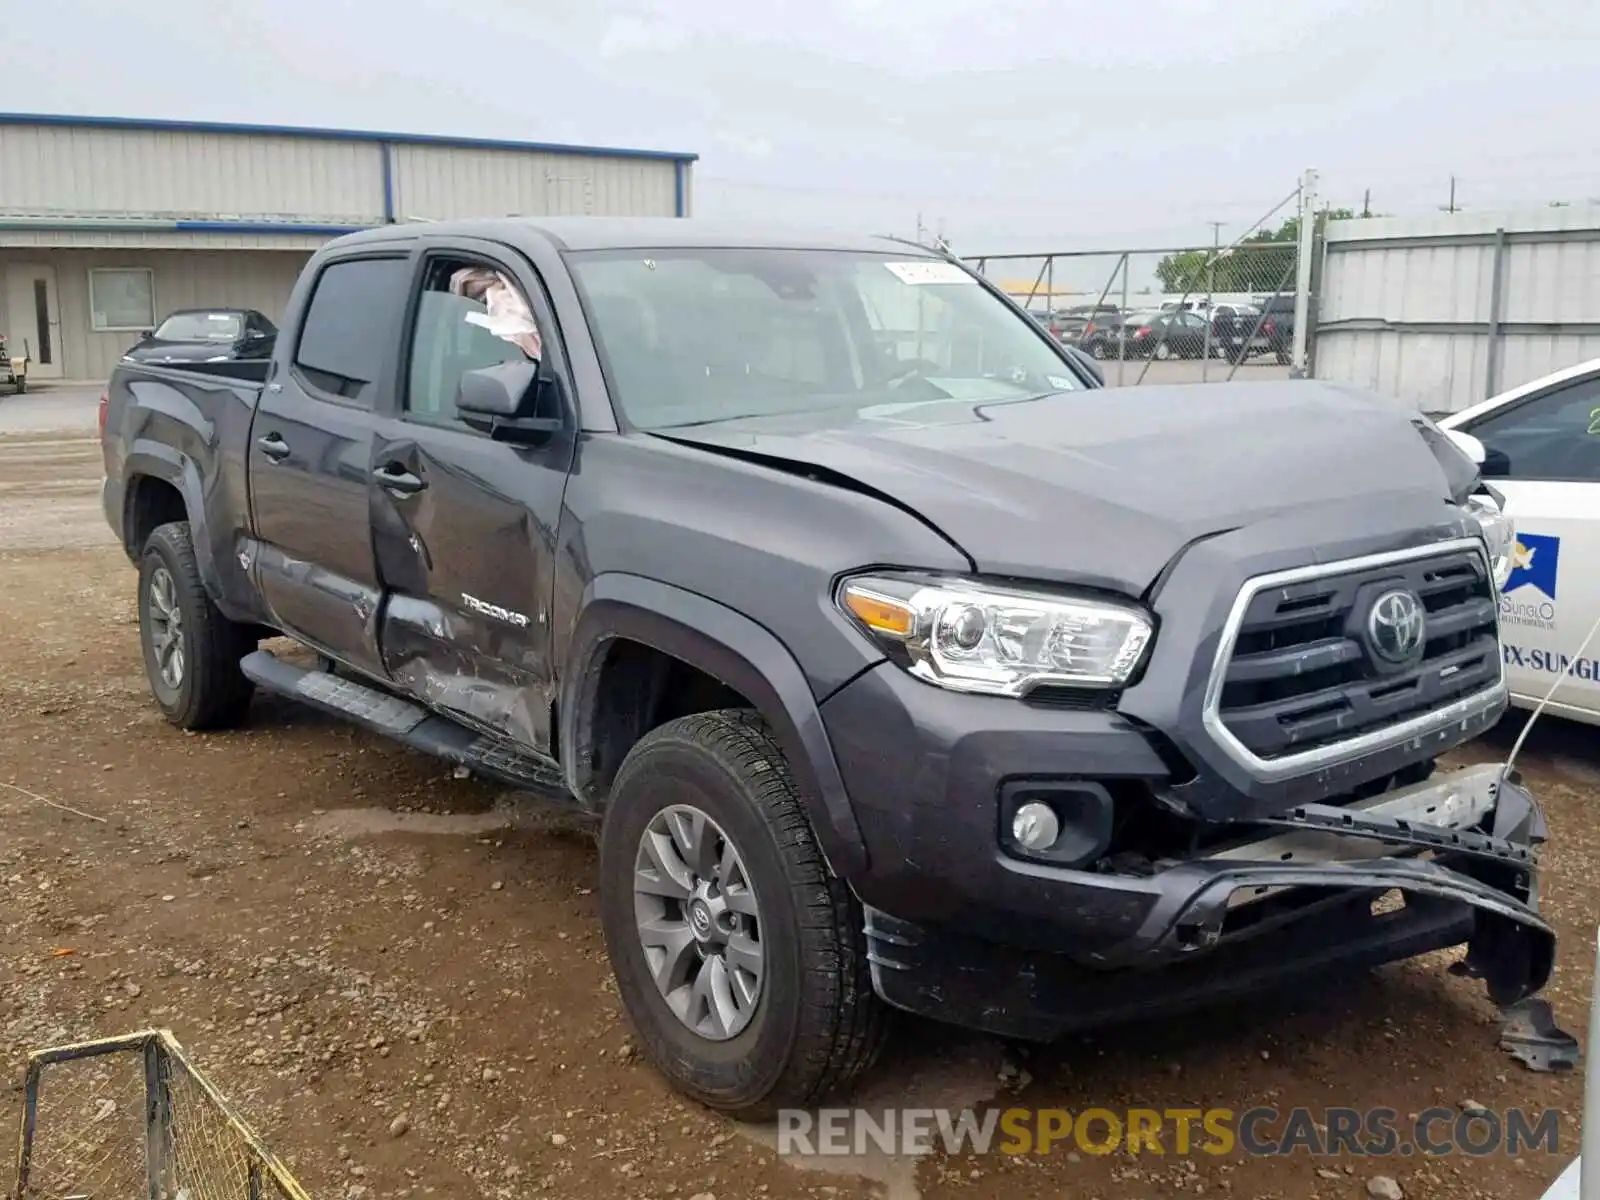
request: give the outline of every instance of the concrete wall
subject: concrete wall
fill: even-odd
[[[57,320],[52,347],[61,378],[96,381],[108,377],[119,356],[138,338],[138,330],[95,331],[91,317],[90,272],[96,268],[146,268],[151,272],[156,320],[174,309],[209,306],[256,308],[277,322],[309,251],[208,250],[101,250],[0,248],[0,328],[10,332],[13,353],[21,353],[21,334],[32,333],[32,312],[12,313],[10,299],[15,289],[5,284],[24,269],[39,263],[54,269]],[[41,364],[35,368],[35,378],[49,378],[50,371]],[[35,359],[39,358],[37,335],[29,337]]]
[[[1329,223],[1316,305],[1313,375],[1368,387],[1425,412],[1451,412],[1558,369],[1600,356],[1600,205],[1506,213],[1441,214],[1435,217],[1374,219]]]

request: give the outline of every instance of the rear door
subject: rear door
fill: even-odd
[[[307,285],[311,290],[291,346],[274,360],[251,431],[249,478],[256,545],[253,566],[260,591],[279,627],[339,661],[375,675],[383,673],[376,630],[380,593],[371,528],[373,445],[383,397],[393,386],[410,271],[408,247],[325,260]]]
[[[1560,681],[1551,703],[1600,715],[1600,635],[1582,646],[1600,614],[1600,445],[1600,374],[1552,387],[1460,423],[1458,427],[1480,439],[1488,451],[1483,474],[1504,495],[1517,529],[1516,561],[1501,598],[1501,622],[1508,681],[1515,696],[1538,701]]]
[[[549,751],[555,683],[550,660],[554,554],[566,479],[572,462],[577,424],[568,407],[568,430],[536,448],[496,441],[460,422],[454,404],[465,371],[539,358],[542,377],[558,382],[541,394],[558,409],[573,394],[546,294],[530,263],[505,247],[468,239],[425,239],[413,273],[397,408],[382,424],[374,450],[373,522],[380,574],[386,593],[381,642],[389,677],[427,703],[539,752]],[[539,330],[531,337],[497,321],[484,300],[486,287],[508,288]]]

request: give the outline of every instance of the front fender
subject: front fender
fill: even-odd
[[[616,638],[632,639],[695,667],[746,696],[771,726],[786,754],[821,847],[831,867],[844,878],[860,873],[868,864],[866,848],[810,686],[794,657],[768,630],[729,607],[672,585],[625,573],[605,573],[587,586],[567,656],[560,705],[560,755],[572,793],[584,797],[586,762],[579,748],[590,744],[600,670],[608,644]]]

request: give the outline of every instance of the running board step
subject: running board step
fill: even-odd
[[[460,765],[514,788],[540,793],[546,797],[571,803],[573,799],[555,762],[528,752],[510,740],[487,735],[380,689],[322,670],[310,670],[288,663],[260,649],[244,657],[240,665],[244,674],[262,689],[301,702],[384,735],[413,748]]]

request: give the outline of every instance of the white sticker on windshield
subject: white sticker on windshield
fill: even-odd
[[[1047,382],[1053,387],[1060,390],[1072,390],[1075,386],[1074,380],[1057,376],[1047,376]]]
[[[889,262],[884,265],[904,283],[915,285],[965,283],[977,283],[972,276],[955,264],[936,261],[914,261],[910,262]]]

